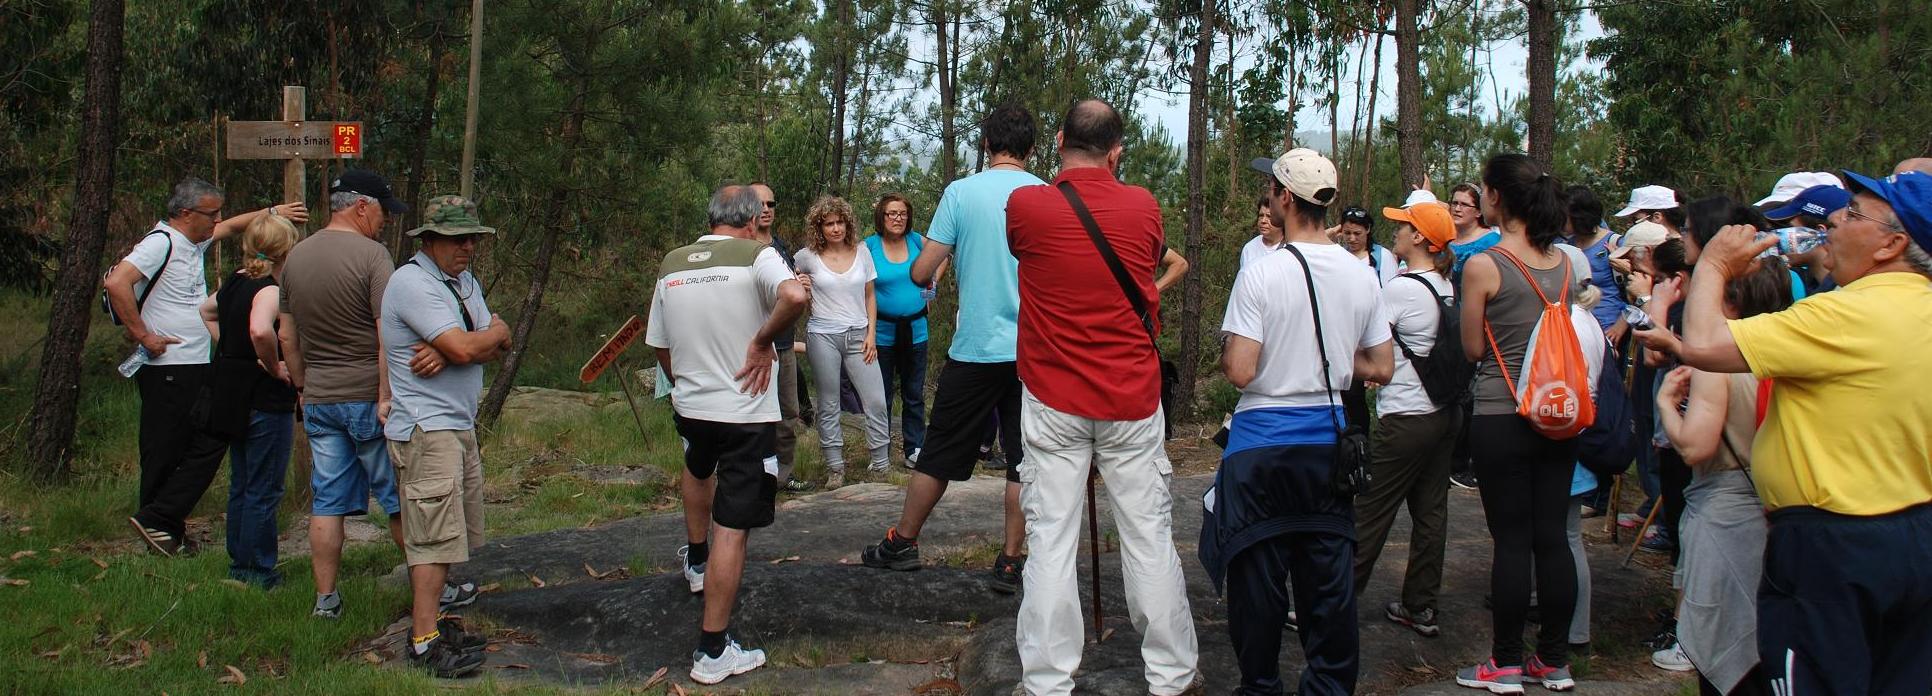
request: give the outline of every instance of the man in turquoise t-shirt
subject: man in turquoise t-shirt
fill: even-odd
[[[1006,203],[1013,189],[1045,183],[1024,168],[1039,132],[1031,113],[1020,107],[1005,104],[989,113],[982,124],[983,146],[988,156],[988,170],[949,184],[935,212],[924,247],[910,273],[913,284],[929,285],[941,263],[953,257],[959,292],[956,330],[949,348],[949,360],[939,376],[927,438],[909,482],[901,518],[880,543],[867,547],[860,556],[866,566],[905,571],[921,567],[916,537],[950,482],[967,480],[972,474],[985,424],[995,412],[1000,420],[1001,447],[1007,458],[1003,550],[995,562],[993,588],[1009,594],[1018,590],[1023,565],[1024,519],[1020,511],[1017,471],[1022,451],[1019,428],[1021,386],[1016,365],[1018,310],[1018,263],[1007,246]]]

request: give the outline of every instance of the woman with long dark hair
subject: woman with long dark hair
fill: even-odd
[[[1525,359],[1532,334],[1543,314],[1544,300],[1569,302],[1577,293],[1570,259],[1554,246],[1568,228],[1568,203],[1561,183],[1541,163],[1519,153],[1493,156],[1483,167],[1481,205],[1484,218],[1499,225],[1501,241],[1466,261],[1459,294],[1463,348],[1478,364],[1470,431],[1470,449],[1494,549],[1491,573],[1493,650],[1489,660],[1458,672],[1457,683],[1498,693],[1521,693],[1523,682],[1539,682],[1552,691],[1575,687],[1568,668],[1568,623],[1553,618],[1571,616],[1576,600],[1575,569],[1565,530],[1577,442],[1547,438],[1517,413],[1518,403],[1508,383],[1526,374]],[[1532,567],[1543,617],[1533,654],[1524,658],[1522,634],[1530,601]]]

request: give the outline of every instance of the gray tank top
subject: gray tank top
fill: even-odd
[[[1543,309],[1542,300],[1510,259],[1499,250],[1493,248],[1484,251],[1498,267],[1501,279],[1500,287],[1486,305],[1485,317],[1508,369],[1509,380],[1520,380],[1523,355]],[[1474,394],[1473,415],[1515,414],[1518,406],[1493,354],[1487,355],[1478,366]],[[1558,266],[1545,270],[1528,267],[1546,297],[1556,302],[1568,278],[1560,255]],[[1485,354],[1492,352],[1487,347],[1488,341],[1485,337]]]

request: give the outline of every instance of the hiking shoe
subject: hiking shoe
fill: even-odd
[[[1025,556],[1012,557],[1001,553],[997,557],[992,569],[992,590],[1004,594],[1014,594],[1019,591],[1022,585],[1025,560]]]
[[[825,486],[826,490],[833,490],[843,487],[844,483],[844,471],[832,471],[827,474]]]
[[[889,530],[886,537],[877,544],[867,547],[862,551],[861,560],[866,567],[890,569],[900,571],[913,571],[922,567],[917,542],[913,541],[909,542],[897,539],[894,531]]]
[[[445,583],[440,599],[440,611],[447,612],[451,610],[473,604],[480,594],[478,588],[472,582],[464,582],[459,584]]]
[[[1619,513],[1616,519],[1617,525],[1622,528],[1633,529],[1639,526],[1643,522],[1643,517],[1632,513]]]
[[[1456,681],[1458,685],[1473,688],[1486,689],[1493,694],[1520,694],[1525,692],[1522,685],[1523,675],[1523,668],[1518,666],[1497,666],[1493,657],[1484,662],[1461,670],[1457,673]]]
[[[1651,655],[1651,661],[1654,666],[1666,670],[1676,672],[1686,672],[1693,671],[1695,667],[1683,651],[1680,643],[1673,643],[1672,645]]]
[[[448,641],[452,648],[463,654],[470,654],[482,652],[486,647],[489,641],[483,636],[468,632],[463,627],[455,618],[439,618],[436,623],[438,631],[441,635],[439,639]]]
[[[810,482],[794,478],[788,480],[783,487],[784,491],[798,493],[813,491],[817,486]]]
[[[1389,603],[1385,609],[1385,616],[1390,621],[1410,628],[1424,637],[1439,637],[1440,629],[1436,621],[1436,612],[1432,607],[1416,611],[1411,611],[1399,601]]]
[[[318,596],[312,612],[313,617],[333,620],[340,619],[345,603],[338,594],[331,594],[337,599],[333,605],[325,605],[323,602],[324,596]]]
[[[1479,490],[1479,483],[1477,477],[1472,473],[1459,473],[1451,475],[1450,480],[1451,484],[1456,487],[1468,490]]]
[[[1291,632],[1299,633],[1299,625],[1297,612],[1293,610],[1289,610],[1285,615],[1284,622],[1284,628]]]
[[[180,541],[169,533],[145,527],[135,517],[128,517],[127,520],[137,533],[137,538],[153,552],[166,557],[173,557],[180,548]]]
[[[915,467],[922,452],[922,448],[915,448],[905,455],[905,461],[908,469],[909,468]]]
[[[700,563],[694,566],[689,562],[689,545],[680,548],[677,553],[682,563],[683,575],[687,582],[691,594],[703,593],[704,587],[706,563]]]
[[[1567,666],[1553,667],[1545,664],[1539,656],[1532,656],[1523,668],[1523,677],[1525,681],[1532,681],[1540,683],[1547,691],[1568,691],[1574,689],[1575,683]]]
[[[440,637],[431,641],[427,650],[420,654],[415,651],[413,645],[407,646],[405,650],[409,663],[430,673],[437,678],[450,679],[464,677],[477,671],[485,661],[484,655],[480,652],[465,653],[456,648],[451,640]]]
[[[745,673],[764,665],[766,661],[766,653],[761,649],[743,649],[735,639],[728,639],[724,650],[718,657],[710,657],[701,650],[695,650],[692,656],[693,664],[689,674],[692,680],[704,685],[714,685],[731,676]]]

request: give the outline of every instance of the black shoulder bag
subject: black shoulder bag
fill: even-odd
[[[1144,296],[1138,289],[1130,274],[1103,235],[1098,224],[1070,182],[1062,181],[1056,187],[1066,199],[1117,282],[1144,329],[1156,354],[1161,372],[1161,397],[1167,437],[1171,439],[1173,410],[1170,404],[1174,381],[1179,372],[1167,360],[1160,358],[1157,333]]]
[[[1284,247],[1293,254],[1301,265],[1307,287],[1323,374],[1323,387],[1328,396],[1331,421],[1336,433],[1335,467],[1331,484],[1336,495],[1344,499],[1351,499],[1367,489],[1370,479],[1368,468],[1369,459],[1367,429],[1365,425],[1352,423],[1344,426],[1335,413],[1336,407],[1330,372],[1330,362],[1326,352],[1325,341],[1312,271],[1306,258],[1293,244]]]

